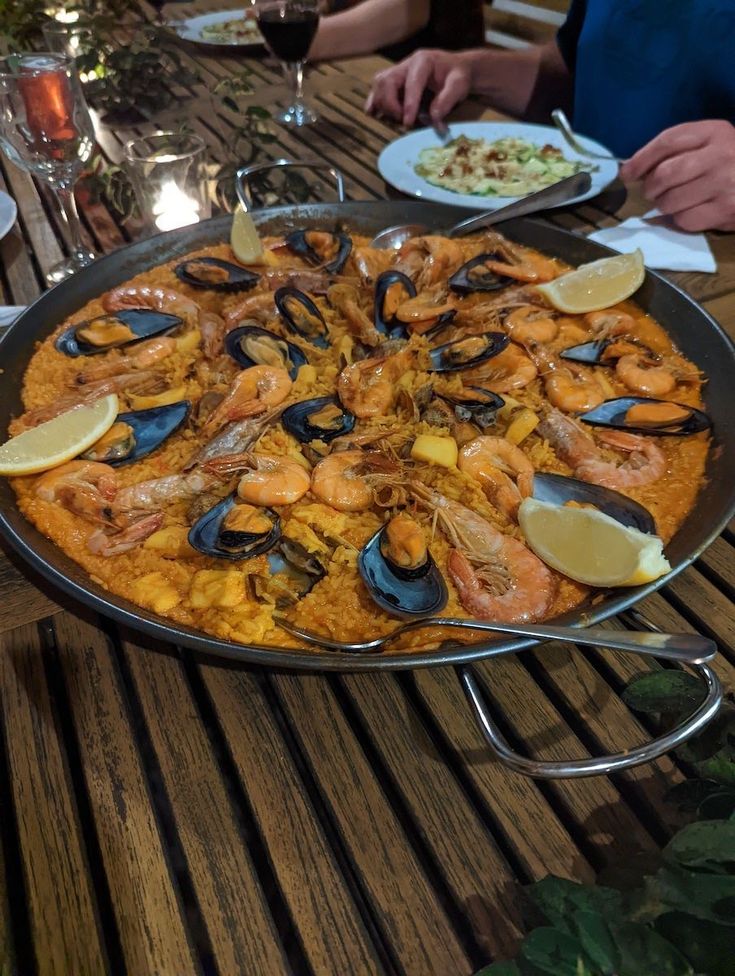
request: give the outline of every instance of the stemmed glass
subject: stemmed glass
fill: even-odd
[[[47,183],[53,190],[67,226],[70,240],[70,257],[53,267],[47,274],[48,283],[57,283],[95,260],[95,255],[84,247],[81,239],[80,226],[73,190],[85,163],[90,159],[95,144],[94,129],[81,89],[73,58],[61,53],[19,53],[0,58],[0,145],[12,162]]]
[[[319,24],[319,11],[318,0],[256,0],[256,13],[258,25],[267,45],[275,57],[283,63],[285,73],[291,84],[293,103],[275,116],[276,120],[288,125],[299,126],[314,123],[318,118],[317,113],[303,102],[303,83],[304,65]]]

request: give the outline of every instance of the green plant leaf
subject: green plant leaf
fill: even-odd
[[[572,916],[577,937],[594,965],[605,976],[614,976],[621,962],[621,956],[613,935],[606,919],[599,912],[577,911]]]
[[[574,934],[573,913],[577,911],[597,913],[606,918],[619,918],[622,913],[622,895],[613,889],[600,886],[583,885],[553,876],[548,877],[530,886],[527,890],[530,897],[549,923],[570,934]]]
[[[708,976],[732,976],[735,957],[735,929],[725,927],[679,912],[673,912],[662,916],[656,921],[656,930],[678,948],[688,960],[697,973],[702,973]]]
[[[697,678],[685,672],[676,670],[669,670],[647,673],[632,680],[622,694],[623,701],[633,710],[647,714],[678,714],[691,712],[704,698],[704,690],[702,684]]]
[[[663,850],[663,856],[666,861],[695,869],[724,873],[735,869],[735,824],[725,821],[702,821],[688,825],[676,834]]]
[[[515,961],[500,962],[493,963],[477,972],[474,976],[522,976],[522,972]]]
[[[735,749],[728,744],[717,753],[697,763],[697,771],[699,775],[716,781],[721,784],[735,787]]]
[[[666,913],[677,910],[704,920],[716,922],[726,925],[735,925],[735,876],[690,871],[675,865],[662,868],[655,876],[646,878],[643,887],[631,900],[631,917],[637,921],[649,922]]]
[[[613,927],[613,931],[622,957],[618,976],[693,976],[693,971],[686,958],[673,945],[652,929],[645,925],[632,922],[624,922]]]
[[[542,972],[557,976],[578,976],[582,973],[588,972],[591,962],[587,956],[580,941],[575,937],[551,927],[540,927],[533,930],[524,940],[521,950],[521,958],[528,961]],[[580,969],[580,962],[584,968]]]

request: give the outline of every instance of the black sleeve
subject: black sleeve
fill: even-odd
[[[566,19],[559,29],[556,36],[557,44],[561,54],[570,72],[575,73],[577,46],[586,14],[587,0],[573,0]]]

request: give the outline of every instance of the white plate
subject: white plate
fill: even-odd
[[[209,26],[223,23],[227,21],[243,17],[246,13],[245,9],[221,11],[177,21],[171,21],[168,26],[176,32],[182,39],[196,43],[215,46],[253,47],[264,44],[261,33],[256,29],[245,39],[218,40],[202,34],[202,29]]]
[[[17,215],[17,207],[15,201],[8,195],[0,190],[0,239],[6,235],[14,225]]]
[[[378,160],[378,170],[385,180],[400,191],[427,200],[486,211],[495,210],[519,198],[503,196],[485,196],[457,193],[433,185],[415,172],[414,167],[419,161],[419,154],[423,149],[437,146],[442,143],[432,128],[412,132],[392,142],[383,149]],[[566,202],[577,202],[596,196],[616,178],[619,166],[615,161],[591,160],[583,157],[570,148],[559,131],[553,127],[524,123],[498,122],[450,123],[449,130],[452,138],[462,135],[472,138],[482,138],[489,142],[506,137],[521,138],[540,146],[548,144],[562,149],[567,160],[587,162],[596,168],[590,173],[592,184],[590,190]],[[581,143],[594,152],[609,153],[605,147],[590,139],[578,137]]]

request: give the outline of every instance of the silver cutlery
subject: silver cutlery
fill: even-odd
[[[554,109],[551,114],[552,120],[570,147],[580,154],[592,159],[616,162],[620,164],[626,160],[615,156],[611,154],[600,154],[586,148],[576,137],[566,115],[562,109]]]

